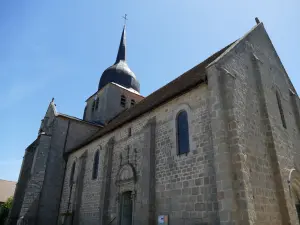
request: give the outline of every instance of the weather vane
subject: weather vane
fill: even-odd
[[[124,20],[124,24],[125,26],[128,19],[127,18],[127,14],[124,14],[126,15],[122,17]]]

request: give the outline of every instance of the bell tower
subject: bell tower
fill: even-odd
[[[107,124],[109,121],[118,115],[123,111],[133,106],[144,98],[140,94],[140,85],[135,75],[129,67],[126,60],[126,25],[124,25],[119,46],[117,55],[115,63],[104,71],[100,79],[98,87],[98,91],[87,99],[83,119],[87,121],[97,123],[103,125]]]

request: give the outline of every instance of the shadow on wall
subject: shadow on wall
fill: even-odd
[[[38,208],[39,196],[32,202],[32,203],[26,214],[18,219],[17,224],[18,225],[27,225],[36,223],[33,221],[35,221]]]

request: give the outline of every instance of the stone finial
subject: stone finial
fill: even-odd
[[[52,102],[54,102],[54,96],[51,101]]]
[[[258,25],[260,22],[261,21],[257,18],[259,17],[255,17],[255,20]]]

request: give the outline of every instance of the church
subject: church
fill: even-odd
[[[36,138],[26,149],[7,225],[216,225],[299,225],[300,199],[300,106],[299,97],[288,76],[262,23],[256,17],[256,24],[250,31],[166,85],[146,97],[139,93],[144,84],[140,84],[137,77],[129,67],[126,60],[126,27],[123,29],[115,63],[102,72],[97,91],[87,99],[82,119],[60,113],[56,109],[54,98],[50,103],[42,122]]]

